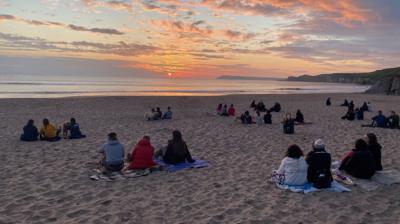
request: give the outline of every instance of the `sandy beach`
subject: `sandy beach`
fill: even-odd
[[[279,189],[267,182],[272,170],[278,167],[287,147],[292,144],[298,144],[306,154],[311,148],[312,140],[323,138],[334,160],[340,159],[345,152],[351,149],[356,139],[369,132],[374,132],[382,145],[383,163],[384,169],[400,170],[400,130],[361,128],[361,124],[370,123],[370,118],[380,109],[387,115],[392,109],[400,113],[399,97],[361,94],[306,94],[302,95],[235,95],[208,97],[95,97],[48,99],[0,99],[0,140],[0,223],[199,223],[400,223],[400,184],[385,186],[373,191],[366,191],[355,186],[348,193],[319,192],[308,194],[293,193]],[[155,149],[165,145],[175,129],[180,130],[193,156],[210,162],[211,167],[187,170],[172,173],[156,172],[147,176],[111,182],[89,180],[90,164],[100,159],[96,149],[107,140],[106,135],[115,130],[127,153],[143,135],[149,135]],[[44,117],[49,118],[52,123],[59,125],[73,117],[79,122],[82,132],[87,135],[87,139],[28,143],[19,141],[19,136],[28,119],[33,119],[39,128]],[[218,103],[234,104],[238,114],[246,111],[252,100],[262,100],[269,108],[276,101],[281,103],[283,111],[272,115],[273,124],[268,126],[244,125],[234,122],[233,118],[212,116]],[[347,109],[339,106],[345,98],[355,101],[356,107],[369,100],[373,111],[366,113],[364,121],[347,121],[339,119]],[[300,108],[311,125],[296,126],[295,135],[285,135],[282,131],[281,121],[286,112],[294,113]],[[171,105],[173,112],[173,120],[149,122],[144,119],[144,114],[152,107],[160,107],[164,110]],[[325,107],[325,100],[329,95],[332,99],[333,106]]]

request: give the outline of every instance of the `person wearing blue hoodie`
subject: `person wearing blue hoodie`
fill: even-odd
[[[23,128],[23,133],[20,138],[21,141],[37,141],[38,139],[39,133],[37,127],[35,127],[34,122],[32,119],[28,121],[27,126],[26,124]]]
[[[163,115],[162,119],[172,119],[172,114],[171,107],[168,106],[167,110]]]
[[[373,126],[379,127],[382,128],[386,127],[386,118],[383,114],[381,110],[380,112],[379,110],[378,115],[377,115],[372,118],[373,122]]]
[[[100,163],[101,163],[104,173],[121,171],[124,167],[124,155],[125,157],[124,149],[123,145],[118,141],[116,133],[112,132],[112,133],[108,134],[108,142],[98,149],[99,153],[103,154],[103,158]]]

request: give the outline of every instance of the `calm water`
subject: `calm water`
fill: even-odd
[[[257,80],[227,80],[205,79],[174,79],[152,78],[102,77],[83,77],[79,76],[64,78],[66,77],[48,76],[35,77],[25,76],[6,76],[2,75],[0,81],[0,98],[39,98],[81,96],[136,96],[140,95],[159,96],[179,96],[202,95],[250,94],[277,94],[300,93],[324,93],[347,92],[352,93],[365,91],[369,86],[364,86],[344,84],[316,83]]]

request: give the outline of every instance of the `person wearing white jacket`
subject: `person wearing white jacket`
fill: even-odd
[[[277,171],[278,174],[284,175],[284,184],[291,185],[302,185],[306,183],[307,183],[307,173],[308,165],[305,160],[303,154],[303,153],[300,147],[296,145],[291,145],[287,150],[285,158],[282,161],[278,170]]]

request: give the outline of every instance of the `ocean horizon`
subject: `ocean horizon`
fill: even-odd
[[[315,93],[360,93],[365,91],[369,86],[362,85],[331,83],[299,82],[274,80],[241,80],[215,79],[211,78],[207,79],[163,78],[109,77],[81,76],[7,76],[3,76],[0,82],[0,98],[53,98],[68,97],[91,96],[210,96],[240,94],[292,94]]]

